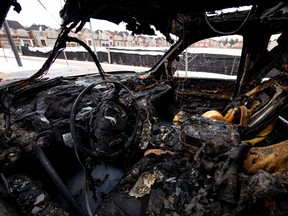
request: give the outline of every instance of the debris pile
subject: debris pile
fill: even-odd
[[[65,188],[71,179],[77,180],[80,171],[86,180],[87,190],[90,206],[96,215],[241,215],[259,215],[259,211],[264,215],[284,215],[288,213],[287,198],[287,136],[285,132],[287,125],[277,116],[263,125],[258,122],[258,126],[252,134],[246,132],[253,115],[263,108],[256,102],[265,88],[254,89],[243,97],[238,98],[222,108],[222,112],[212,109],[196,114],[190,111],[194,109],[194,104],[183,100],[181,105],[176,106],[178,86],[183,84],[181,79],[175,78],[172,85],[166,82],[152,81],[151,77],[124,75],[116,82],[117,76],[112,81],[93,82],[99,78],[80,77],[58,80],[43,91],[35,92],[47,85],[46,81],[33,87],[29,88],[34,97],[26,95],[25,99],[11,105],[12,136],[3,136],[1,161],[4,180],[8,182],[7,193],[17,204],[22,195],[12,192],[15,184],[9,184],[14,175],[21,187],[26,185],[20,176],[31,175],[35,180],[40,178],[43,183],[47,184],[43,170],[36,175],[31,169],[31,163],[38,163],[39,151],[35,151],[35,143],[49,156],[41,164],[48,173],[54,173],[52,165],[47,168],[50,159],[58,173],[66,182],[57,181],[58,189]],[[114,171],[102,170],[103,177],[95,177],[101,163],[113,165],[122,172],[115,186],[106,187]],[[29,190],[37,195],[27,197],[27,203],[19,208],[24,215],[29,211],[34,212],[29,203],[35,203],[41,189]],[[60,169],[63,158],[70,164],[79,164],[66,173]],[[83,188],[78,186],[74,195],[65,194],[66,198],[83,193]],[[190,101],[199,100],[200,95],[189,95]],[[57,179],[57,173],[49,176],[53,180]],[[204,95],[202,99],[215,97]],[[62,212],[68,212],[64,204]],[[5,134],[5,126],[0,133]],[[39,208],[39,214],[45,211]],[[203,93],[205,89],[197,88]],[[85,201],[79,197],[80,203]],[[74,206],[79,212],[79,206]],[[214,86],[220,85],[215,81]],[[57,199],[51,203],[58,203]],[[45,192],[45,186],[41,191]],[[60,105],[65,102],[66,106]]]
[[[158,0],[149,5],[146,1],[108,1],[104,2],[75,0],[67,0],[61,12],[63,23],[53,50],[40,70],[29,78],[0,84],[0,150],[1,198],[5,198],[23,215],[117,215],[122,216],[159,215],[172,216],[193,215],[197,216],[288,215],[287,133],[288,87],[288,60],[287,3],[280,1],[243,1],[209,0],[201,1],[194,7],[186,7],[187,1],[177,2]],[[152,68],[142,73],[121,72],[107,73],[102,68],[97,56],[87,44],[69,34],[74,29],[76,34],[90,18],[106,18],[111,21],[126,21],[133,34],[154,33],[150,24],[155,24],[172,46]],[[240,34],[244,40],[236,79],[221,80],[217,79],[175,76],[177,62],[187,47],[200,40],[218,36]],[[56,58],[66,46],[66,42],[76,43],[84,47],[93,58],[99,74],[48,79],[43,78]],[[246,6],[250,3],[251,9],[218,14],[219,10],[231,7]],[[268,42],[273,34],[281,34],[274,48],[268,50]],[[170,34],[177,36],[177,42],[173,41]]]

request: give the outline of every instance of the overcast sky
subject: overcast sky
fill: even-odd
[[[62,22],[60,17],[59,12],[62,8],[64,4],[64,0],[18,0],[17,2],[21,4],[22,9],[19,15],[15,10],[11,7],[7,15],[6,20],[13,20],[17,21],[25,27],[29,27],[33,24],[43,24],[49,26],[49,27],[60,28],[61,22]],[[102,20],[98,20],[92,19],[92,26],[93,30],[101,29],[102,30],[125,30],[125,24],[116,25],[116,24]],[[85,27],[90,28],[88,23]]]

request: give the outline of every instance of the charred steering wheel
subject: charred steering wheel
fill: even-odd
[[[100,82],[91,84],[80,93],[73,104],[70,115],[70,130],[75,149],[76,149],[85,154],[96,157],[105,158],[110,158],[118,155],[130,146],[136,134],[138,122],[138,116],[137,112],[130,112],[117,100],[113,100],[113,96],[111,97],[102,98],[96,107],[91,111],[89,121],[89,127],[91,127],[89,133],[90,141],[93,137],[94,142],[92,144],[90,149],[82,143],[78,134],[75,123],[75,118],[79,104],[85,94],[86,94],[98,85],[107,84],[112,84],[114,92],[114,98],[120,97],[118,93],[123,89],[130,95],[133,102],[133,110],[137,108],[137,103],[135,103],[135,98],[132,92],[123,84],[115,81],[102,81]]]

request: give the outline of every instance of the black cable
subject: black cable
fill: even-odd
[[[94,83],[87,87],[79,94],[74,103],[71,110],[70,119],[70,130],[71,134],[74,144],[74,149],[76,157],[85,173],[86,174],[86,169],[83,163],[82,163],[78,154],[78,150],[79,150],[83,153],[94,156],[98,156],[97,153],[90,150],[83,146],[78,138],[75,126],[75,117],[79,103],[83,96],[85,94],[97,85],[107,83],[111,83],[120,85],[123,88],[128,91],[129,94],[134,97],[133,93],[124,85],[118,82],[112,81],[101,81],[103,82]],[[88,192],[87,194],[88,189],[87,182],[86,185],[84,189],[86,207],[89,214],[89,216],[93,215],[92,214],[88,198]],[[137,127],[135,127],[133,132],[132,134],[127,141],[124,146],[127,147],[131,143],[135,136],[136,135]],[[137,114],[136,121],[136,126],[138,121],[138,116]],[[100,108],[98,104],[97,109]],[[86,175],[85,176],[86,182],[87,180]]]
[[[58,36],[52,51],[40,70],[39,70],[29,78],[28,77],[28,81],[32,80],[33,81],[42,77],[47,73],[50,67],[55,61],[58,57],[61,52],[66,48],[66,43],[69,32],[70,34],[71,29],[75,27],[76,24],[74,22],[74,24],[69,27],[70,28],[65,27],[61,29],[61,31]]]
[[[58,23],[58,20],[51,14],[40,0],[38,0],[38,1],[41,5],[47,12],[54,20],[60,27],[60,23]]]
[[[220,34],[221,35],[230,35],[238,33],[241,28],[249,21],[252,16],[252,15],[256,8],[256,4],[254,4],[253,7],[252,7],[247,15],[247,16],[238,28],[233,31],[227,32],[223,32],[216,29],[212,26],[208,19],[206,11],[204,14],[204,17],[207,24],[210,28],[212,30],[216,33]]]

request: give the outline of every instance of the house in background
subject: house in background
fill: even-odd
[[[47,40],[47,33],[46,31],[49,27],[45,25],[38,25],[34,24],[27,28],[28,32],[29,30],[29,35],[33,40],[34,46],[41,47],[46,47],[48,43]]]
[[[146,37],[141,35],[136,35],[138,36],[134,36],[135,46],[140,47],[145,47]]]
[[[165,38],[164,36],[158,35],[154,36],[144,35],[133,35],[128,31],[119,31],[101,30],[97,30],[92,33],[92,29],[84,28],[80,30],[82,31],[76,33],[72,32],[69,33],[69,36],[77,38],[85,43],[91,47],[95,45],[97,47],[165,47],[170,47],[171,45]],[[21,46],[40,47],[54,47],[56,41],[60,32],[60,29],[51,28],[45,25],[38,25],[34,24],[27,28],[23,27],[18,21],[7,20],[10,27],[10,31],[13,37],[15,43],[19,51],[21,50]],[[210,47],[219,47],[219,42],[217,44],[209,39],[205,39],[194,44],[192,46],[201,48]],[[0,29],[0,47],[9,48],[10,46],[5,30],[6,29]],[[68,47],[77,47],[80,45],[74,42],[70,42],[65,45]]]
[[[84,28],[80,30],[82,31],[76,33],[70,32],[68,36],[75,37],[84,42],[89,46],[104,47],[167,47],[171,45],[165,40],[165,37],[155,36],[145,36],[133,35],[128,31],[122,31],[98,30],[92,33],[91,29]],[[19,22],[15,21],[9,21],[11,30],[13,37],[15,43],[20,51],[21,46],[42,47],[54,47],[56,41],[60,31],[60,29],[51,28],[45,25],[40,25],[34,24],[27,28],[23,27]],[[5,48],[9,48],[10,46],[5,33],[5,30],[1,29],[0,34],[0,46]],[[77,47],[80,45],[74,42],[70,42],[65,45],[68,47]]]
[[[133,45],[133,41],[134,37],[127,31],[121,31],[117,33],[119,34],[118,35],[122,38],[123,38],[122,42],[120,43],[125,47],[132,47]]]
[[[210,46],[210,39],[205,39],[201,40],[192,44],[191,47],[193,47],[206,48]]]
[[[54,47],[56,41],[59,33],[60,33],[60,30],[59,30],[52,28],[48,27],[50,28],[48,28],[45,30],[47,35],[47,46],[52,47]]]
[[[122,39],[120,35],[117,35],[119,34],[115,31],[113,31],[107,30],[106,32],[108,33],[110,37],[109,38],[109,46],[111,46],[118,47],[123,45],[124,43],[123,37]]]
[[[80,32],[78,34],[78,39],[82,41],[88,45],[88,46],[92,46],[93,45],[92,38],[92,34],[91,30],[86,28],[82,28]],[[96,40],[95,35],[94,33],[94,40]]]
[[[145,46],[148,47],[157,47],[157,43],[155,37],[151,36],[147,36],[146,39],[146,41]]]
[[[9,48],[10,46],[9,42],[8,42],[6,33],[3,27],[2,29],[1,27],[0,32],[0,48]]]
[[[101,47],[107,47],[112,46],[111,40],[111,36],[109,32],[107,31],[100,30],[96,30],[95,33],[95,42],[96,46]]]
[[[26,29],[26,28],[21,25],[18,21],[7,20],[7,24],[8,24],[11,35],[16,46],[19,52],[20,50],[21,52],[21,46],[34,46],[33,40],[34,39],[30,38],[29,33]],[[4,33],[5,33],[5,38],[4,35],[1,35],[0,39],[0,43],[1,47],[5,48],[9,48],[10,46],[9,42],[7,38],[7,34],[6,34],[5,30],[2,30],[1,34]]]
[[[169,47],[170,45],[168,41],[167,41],[165,37],[161,37],[159,36],[155,38],[156,42],[156,47]]]

